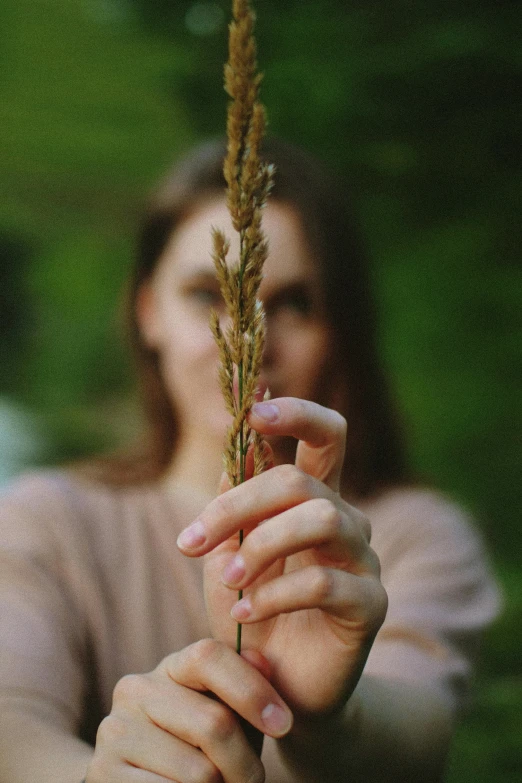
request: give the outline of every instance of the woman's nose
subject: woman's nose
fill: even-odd
[[[275,324],[271,318],[267,317],[266,320],[265,341],[263,355],[263,366],[268,367],[272,366],[276,357],[276,351],[277,337]]]

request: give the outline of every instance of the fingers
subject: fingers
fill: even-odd
[[[196,521],[181,533],[178,539],[178,547],[188,556],[199,556],[207,553],[242,529],[249,529],[268,518],[311,499],[323,496],[329,491],[322,482],[306,474],[292,465],[280,465],[252,479],[246,483],[233,488],[213,500],[204,510]],[[330,499],[334,502],[339,500],[338,495],[332,491]]]
[[[173,778],[166,778],[157,774],[131,765],[121,759],[109,760],[104,756],[99,754],[95,755],[88,768],[86,777],[81,783],[172,783]],[[178,779],[177,783],[181,783]]]
[[[252,426],[264,433],[290,435],[300,439],[295,466],[282,465],[248,481],[248,492],[244,484],[227,491],[228,483],[224,476],[219,484],[220,496],[207,507],[197,520],[178,537],[178,547],[188,556],[200,556],[207,553],[242,529],[249,529],[268,517],[315,497],[325,496],[325,485],[337,496],[345,447],[346,423],[342,416],[315,403],[293,398],[279,398],[274,401],[254,404],[250,416]],[[265,411],[267,418],[260,416]]]
[[[252,529],[261,522],[265,524],[257,528],[251,546],[263,542],[273,551],[276,546],[279,558],[310,546],[324,544],[324,554],[337,561],[356,561],[370,540],[371,528],[369,521],[362,513],[340,499],[338,495],[324,486],[320,481],[307,475],[292,465],[280,465],[219,496],[208,505],[193,524],[178,536],[178,546],[187,556],[202,556],[244,529],[252,531],[245,539],[245,544],[253,534]],[[278,535],[274,539],[261,529],[266,525]],[[267,563],[273,557],[269,553]],[[294,512],[285,514],[290,508]],[[287,524],[292,528],[287,532]]]
[[[349,513],[345,513],[329,499],[317,498],[290,509],[266,521],[249,533],[239,551],[224,570],[222,580],[227,586],[239,589],[246,587],[260,574],[278,560],[314,547],[322,560],[343,569],[359,574],[379,571],[378,561],[369,547],[363,529]]]
[[[291,729],[293,715],[272,686],[258,669],[267,671],[270,665],[261,654],[250,651],[243,658],[221,643],[208,638],[169,656],[151,673],[143,675],[127,675],[115,687],[111,714],[100,724],[94,757],[89,768],[87,779],[90,783],[132,783],[160,783],[164,781],[187,783],[198,781],[213,783],[262,783],[265,777],[263,765],[246,738],[241,719],[274,737],[281,737]]]
[[[174,656],[168,657],[162,664],[173,682],[177,682],[194,691],[211,692],[232,709],[261,731],[273,737],[280,737],[288,733],[292,724],[292,713],[270,683],[264,678],[260,672],[232,650],[223,644],[211,639],[206,639],[192,645]]]
[[[318,479],[335,491],[339,491],[340,478],[345,454],[346,436],[346,421],[339,413],[312,402],[295,398],[285,397],[254,404],[249,417],[249,424],[258,432],[267,435],[291,436],[299,440],[296,458],[296,466],[306,473]]]
[[[148,715],[139,713],[135,710],[125,710],[120,696],[120,701],[116,700],[116,711],[103,720],[98,730],[97,741],[98,761],[92,763],[87,780],[91,783],[132,780],[154,783],[162,781],[176,781],[180,783],[193,780],[212,781],[224,780],[218,768],[202,751],[165,731]],[[116,756],[118,760],[114,765],[106,757]]]
[[[246,479],[250,479],[254,474],[254,452],[253,447],[249,447],[246,457],[246,465],[245,467]],[[273,467],[273,451],[271,447],[268,443],[264,442],[262,448],[267,470]],[[218,494],[221,494],[229,490],[231,486],[226,472],[223,472],[218,485]]]
[[[259,652],[253,649],[243,648],[240,655],[260,672],[266,680],[270,680],[271,672],[271,667],[269,661]]]
[[[278,615],[305,609],[320,609],[337,618],[351,634],[356,627],[365,635],[370,634],[380,627],[385,617],[387,606],[386,594],[379,581],[370,577],[359,577],[341,570],[313,565],[283,575],[260,586],[236,603],[231,611],[233,618],[242,623],[251,623],[269,619]]]
[[[173,778],[181,783],[186,780],[223,780],[227,783],[239,783],[251,777],[254,769],[259,779],[261,774],[260,763],[241,728],[239,719],[230,708],[210,697],[173,684],[176,695],[176,707],[173,711],[161,692],[151,696],[146,703],[148,717],[167,739],[171,747],[170,756],[162,755],[163,747],[151,745],[150,732],[148,749],[153,752],[155,765],[161,758],[168,766],[159,770],[165,775],[165,769],[170,769]],[[175,757],[175,770],[171,760]],[[169,741],[172,734],[174,742]]]

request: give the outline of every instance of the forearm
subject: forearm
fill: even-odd
[[[343,783],[381,783],[385,780],[389,783],[438,783],[442,777],[451,734],[452,720],[450,708],[434,689],[416,684],[369,677],[363,677],[343,712],[334,719],[322,720],[314,724],[296,724],[296,730],[278,742],[280,758],[287,772],[285,783]]]
[[[66,731],[60,726],[41,717],[23,712],[8,711],[2,713],[0,724],[0,783],[67,783],[80,783],[85,776],[87,767],[93,752],[92,748]]]

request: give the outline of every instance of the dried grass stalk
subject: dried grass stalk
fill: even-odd
[[[255,15],[248,0],[233,0],[233,19],[230,25],[229,46],[229,59],[225,67],[225,89],[231,99],[228,110],[227,127],[228,142],[224,173],[227,184],[227,204],[234,228],[239,234],[240,246],[239,257],[233,264],[228,264],[229,242],[220,230],[213,230],[213,256],[217,277],[230,321],[230,327],[223,333],[216,312],[211,314],[211,326],[219,351],[220,363],[219,378],[227,409],[234,418],[227,434],[224,452],[224,464],[231,486],[236,486],[246,479],[246,457],[249,447],[253,450],[254,476],[267,467],[267,450],[261,436],[251,431],[246,418],[255,398],[262,361],[265,333],[263,308],[257,297],[262,277],[262,268],[268,252],[268,246],[262,231],[262,211],[272,186],[274,170],[272,166],[261,161],[260,148],[266,125],[265,110],[257,98],[262,77],[257,71],[254,31]],[[238,625],[238,653],[241,648],[241,626]],[[237,376],[237,393],[233,382]],[[241,531],[240,542],[244,539]]]

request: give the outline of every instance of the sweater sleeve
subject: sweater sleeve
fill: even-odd
[[[357,704],[355,722],[349,717],[336,739],[320,737],[314,750],[305,749],[306,765],[301,765],[302,749],[281,755],[278,741],[266,738],[263,754],[268,780],[274,783],[297,783],[304,780],[327,780],[326,768],[338,758],[346,762],[346,774],[333,778],[357,781],[440,780],[454,715],[466,702],[482,633],[499,612],[500,598],[480,537],[465,513],[457,506],[434,492],[415,489],[397,489],[366,505],[363,509],[372,523],[372,544],[381,562],[381,578],[390,600],[387,617],[373,644],[361,679],[347,707],[347,716],[351,715],[350,702]]]
[[[480,536],[466,515],[460,508],[443,497],[428,491],[412,490],[393,493],[382,505],[375,508],[376,521],[372,544],[381,558],[382,580],[389,597],[389,606],[386,620],[377,637],[367,662],[365,674],[427,685],[437,689],[454,711],[465,705],[482,633],[499,612],[500,596]]]
[[[74,733],[79,732],[84,694],[84,621],[69,584],[67,569],[64,565],[56,523],[66,524],[66,516],[70,513],[55,482],[39,474],[22,478],[2,494],[0,501],[0,656],[0,713],[4,715],[11,711],[41,716],[45,720]]]

